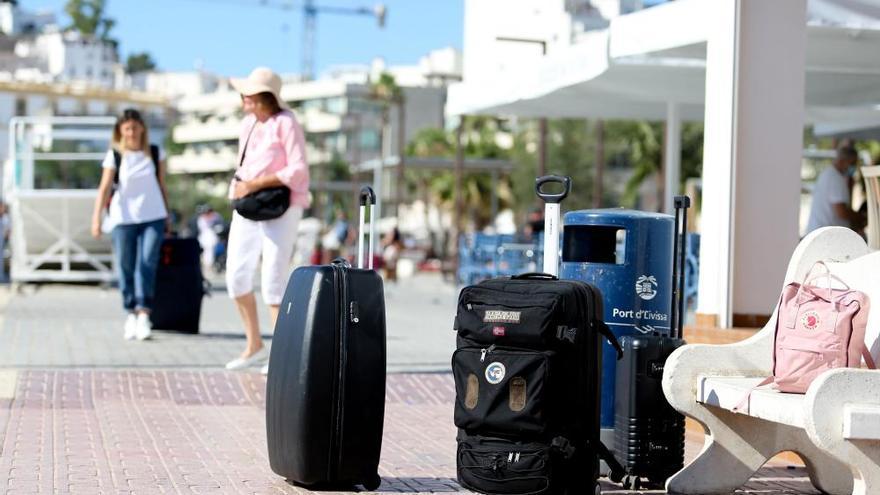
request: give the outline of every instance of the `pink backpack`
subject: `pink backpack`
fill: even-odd
[[[867,295],[862,292],[850,289],[845,282],[831,273],[827,266],[821,261],[816,263],[806,275],[802,284],[794,282],[785,286],[780,299],[774,344],[772,375],[754,388],[773,382],[778,390],[789,393],[805,393],[812,381],[822,373],[830,369],[845,367],[860,367],[863,358],[869,368],[875,369],[874,361],[864,342],[870,303]],[[812,285],[815,280],[824,277],[828,279],[828,288]],[[825,273],[813,278],[809,277],[817,265],[825,268]],[[738,411],[749,398],[751,391],[734,410]],[[831,288],[832,280],[835,280],[845,288]]]

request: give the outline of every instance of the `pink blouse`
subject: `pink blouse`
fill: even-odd
[[[252,113],[244,118],[239,138],[239,162],[242,151],[247,141],[247,149],[242,167],[237,167],[236,174],[241,180],[247,181],[274,173],[282,183],[291,189],[291,205],[306,208],[310,205],[309,188],[309,170],[305,154],[305,134],[292,112],[285,110],[271,117],[263,123],[258,123],[256,118]],[[231,199],[235,180],[233,178],[230,190]]]

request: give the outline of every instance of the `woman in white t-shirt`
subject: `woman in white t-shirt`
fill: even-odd
[[[100,238],[102,231],[102,211],[110,201],[104,229],[112,228],[112,238],[124,308],[128,313],[124,328],[124,339],[145,340],[151,336],[149,316],[153,299],[160,248],[166,228],[167,211],[165,197],[163,158],[159,149],[150,145],[146,126],[139,112],[128,108],[117,120],[113,130],[111,147],[102,164],[103,171],[97,198],[94,207],[91,230],[93,237]]]

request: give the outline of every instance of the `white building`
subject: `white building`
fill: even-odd
[[[194,70],[185,72],[169,72],[147,71],[126,76],[127,80],[125,85],[134,89],[153,94],[161,95],[172,100],[176,100],[185,97],[191,97],[203,94],[215,92],[219,88],[220,78],[213,74],[200,70]]]
[[[15,1],[4,0],[0,2],[0,31],[7,36],[36,33],[41,31],[48,26],[56,23],[54,12],[49,11],[40,11],[34,12],[21,9]]]
[[[40,61],[50,82],[72,83],[109,88],[115,87],[117,78],[116,74],[119,69],[119,61],[115,44],[109,41],[99,39],[93,36],[84,35],[76,31],[63,31],[49,26],[44,32],[33,37],[29,36],[22,37],[15,45],[15,54],[23,59]]]
[[[527,66],[544,55],[552,53],[570,45],[593,30],[607,27],[612,18],[642,8],[644,3],[639,0],[481,0],[477,1],[465,1],[464,28],[464,77],[469,83],[495,79],[495,75],[511,68]],[[503,16],[497,14],[504,11]]]

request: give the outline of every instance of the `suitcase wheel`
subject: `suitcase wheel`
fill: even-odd
[[[622,471],[615,470],[611,470],[608,474],[608,476],[609,480],[615,483],[620,483],[624,477],[624,475]]]
[[[363,483],[364,488],[369,491],[374,491],[380,487],[381,483],[381,479],[379,475],[375,474]]]
[[[639,490],[641,487],[641,481],[640,477],[632,475],[627,475],[623,477],[622,484],[623,488],[630,490]]]

